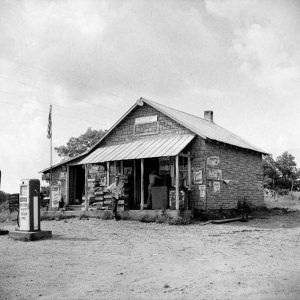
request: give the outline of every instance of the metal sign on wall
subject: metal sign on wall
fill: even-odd
[[[60,191],[58,185],[52,185],[51,187],[51,191],[52,207],[54,208],[58,208],[60,199]]]
[[[215,169],[207,168],[207,178],[213,180],[220,180],[221,182],[222,178],[222,170],[218,169]]]
[[[202,169],[197,169],[193,170],[193,180],[194,184],[202,184],[203,180],[203,173]]]
[[[149,116],[137,118],[135,120],[135,125],[147,123],[150,123],[157,122],[157,115],[153,115],[155,116]]]
[[[211,157],[207,157],[207,166],[214,166],[212,167],[218,166],[220,162],[220,158],[217,156],[209,156]]]
[[[199,185],[200,197],[201,198],[205,198],[206,194],[206,186],[204,185]]]
[[[220,181],[214,181],[213,184],[213,189],[214,193],[219,193],[221,189],[221,185]]]

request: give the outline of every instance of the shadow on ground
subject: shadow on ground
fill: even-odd
[[[87,241],[97,241],[100,239],[94,239],[86,237],[70,237],[63,235],[54,234],[52,237],[52,240],[56,240],[71,241],[82,241],[86,242]]]

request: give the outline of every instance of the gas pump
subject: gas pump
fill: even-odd
[[[30,241],[48,238],[52,238],[52,231],[42,231],[40,227],[40,181],[37,179],[27,179],[22,181],[20,185],[19,204],[19,209],[18,224],[19,228],[14,231],[9,231],[9,237],[16,240],[26,241]]]
[[[23,180],[20,186],[19,207],[19,231],[40,231],[40,181],[37,179],[30,179],[28,180]]]

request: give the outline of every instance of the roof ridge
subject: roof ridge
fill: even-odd
[[[153,103],[158,105],[163,106],[169,109],[174,110],[178,112],[183,113],[187,115],[189,115],[193,117],[198,118],[205,121],[210,122],[211,122],[211,121],[201,117],[178,109],[162,104],[155,101],[151,100],[141,97],[140,100],[146,100],[146,102],[149,101],[147,102]],[[216,123],[214,122],[213,122],[214,124]]]
[[[229,130],[214,122],[186,112],[167,106],[151,100],[146,99],[142,97],[141,96],[140,100],[145,100],[146,104],[153,105],[156,109],[160,109],[160,107],[165,108],[168,110],[174,111],[174,113],[178,112],[184,114],[184,115],[192,117],[198,120],[205,121],[207,122],[207,125],[216,127],[223,130],[233,138],[239,139],[241,141],[246,144],[248,144],[248,146],[240,146],[238,147],[252,149],[259,152],[266,153],[266,152],[250,143],[246,140],[235,133]],[[176,121],[180,123],[184,126],[191,130],[193,132],[205,138],[208,138],[213,140],[215,139],[208,136],[204,133],[194,132],[196,131],[192,128],[194,124],[189,124],[191,123],[186,120],[184,122],[181,120],[177,120],[179,119],[175,116],[171,116],[173,115],[168,111],[163,113],[166,113]],[[231,141],[227,143],[231,144]]]

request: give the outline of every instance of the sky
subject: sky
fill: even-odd
[[[153,0],[107,1],[72,0],[68,1],[26,1],[2,0],[0,4],[0,169],[2,173],[1,190],[12,193],[18,191],[20,180],[26,178],[40,178],[39,171],[50,166],[50,145],[47,133],[49,106],[53,104],[53,147],[64,145],[71,137],[80,135],[89,127],[96,129],[108,129],[141,97],[202,117],[204,110],[213,110],[215,122],[276,157],[286,151],[294,155],[300,168],[300,1],[252,0],[235,1],[189,0],[158,1]],[[61,161],[54,151],[53,163]]]

